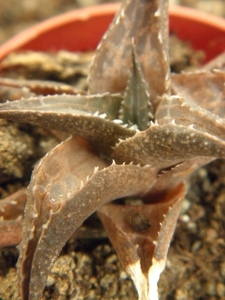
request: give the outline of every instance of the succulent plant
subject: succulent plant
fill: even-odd
[[[157,282],[164,268],[168,249],[175,227],[185,193],[187,180],[193,171],[216,158],[225,158],[225,126],[223,101],[225,96],[224,84],[225,75],[223,71],[209,69],[179,74],[171,74],[169,66],[168,45],[168,0],[125,0],[98,47],[90,69],[88,94],[40,96],[0,104],[0,118],[29,123],[67,132],[72,135],[48,153],[35,168],[27,192],[27,200],[23,228],[23,238],[19,248],[20,254],[18,264],[19,292],[21,299],[40,299],[50,271],[62,248],[70,237],[93,212],[97,212],[124,267],[131,276],[137,289],[140,299],[158,299]],[[122,198],[140,199],[134,206],[132,202],[113,203],[112,200]]]

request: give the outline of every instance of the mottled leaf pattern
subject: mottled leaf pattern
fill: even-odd
[[[172,189],[160,199],[157,203],[152,203],[140,205],[125,205],[121,207],[121,205],[108,204],[100,208],[98,213],[111,241],[117,252],[119,257],[125,268],[131,276],[136,285],[140,298],[144,300],[151,299],[158,299],[157,292],[157,284],[159,277],[165,266],[166,258],[169,245],[175,226],[179,214],[181,203],[186,190],[182,184],[174,189]]]
[[[109,29],[103,38],[98,48],[90,71],[89,86],[89,90],[90,94],[109,92],[113,93],[124,91],[127,84],[131,62],[132,44],[134,43],[138,61],[140,63],[145,79],[148,84],[151,100],[154,106],[157,104],[157,96],[168,92],[170,87],[170,78],[168,60],[168,16],[167,11],[168,5],[168,1],[160,0],[125,0],[115,18]]]
[[[142,196],[147,193],[155,179],[156,171],[149,166],[141,167],[133,165],[124,165],[120,166],[113,163],[111,166],[107,166],[99,157],[94,154],[86,142],[77,138],[71,138],[61,144],[50,152],[38,165],[28,188],[28,200],[25,212],[26,216],[23,233],[24,237],[23,241],[19,247],[21,253],[18,265],[21,280],[22,292],[22,298],[27,299],[29,294],[31,299],[40,299],[44,287],[47,279],[47,275],[65,243],[76,229],[80,226],[86,218],[104,204],[112,200],[122,197],[137,195]],[[60,162],[58,159],[59,155],[61,158]],[[140,181],[143,182],[140,186]]]
[[[187,180],[191,174],[193,172],[197,169],[213,160],[212,158],[202,157],[199,157],[188,160],[186,160],[166,170],[162,170],[158,175],[151,189],[144,199],[146,203],[147,202],[156,203],[162,200],[170,191],[174,189],[181,183],[187,181]]]
[[[157,125],[153,124],[150,128],[143,132],[138,133],[133,137],[129,138],[125,141],[121,141],[116,148],[113,155],[116,161],[120,162],[124,161],[128,163],[132,161],[136,164],[143,164],[141,165],[149,164],[153,167],[163,168],[167,168],[183,161],[183,160],[190,159],[194,157],[203,156],[212,157],[225,158],[225,141],[218,138],[207,133],[201,132],[191,127],[187,127],[182,125],[168,124],[170,125]]]
[[[88,140],[104,155],[110,155],[112,148],[118,140],[124,138],[132,136],[135,134],[135,130],[126,128],[125,126],[121,126],[122,121],[118,120],[111,121],[105,118],[107,117],[106,113],[108,112],[108,118],[113,119],[118,113],[121,101],[121,96],[105,94],[101,96],[86,96],[82,95],[72,96],[67,95],[59,96],[52,96],[33,98],[17,101],[9,102],[1,105],[0,117],[21,122],[30,122],[31,124],[43,126],[51,129],[64,131],[84,138]]]
[[[47,113],[57,114],[62,113],[62,114],[81,115],[89,114],[92,115],[102,115],[102,118],[106,118],[112,120],[117,118],[121,103],[123,97],[119,94],[112,94],[107,93],[100,95],[77,95],[45,96],[34,97],[27,99],[22,99],[17,101],[9,102],[5,103],[1,105],[1,113],[3,118],[5,113],[7,112],[9,118],[13,119],[16,113],[24,115],[23,112],[32,113],[34,114]],[[22,116],[20,122],[22,122],[23,118]],[[41,124],[41,118],[40,120],[40,126]]]
[[[192,101],[199,105],[203,108],[208,110],[220,116],[221,117],[225,117],[225,89],[224,85],[225,77],[225,73],[220,71],[209,72],[203,71],[198,71],[194,72],[178,74],[173,74],[172,81],[173,93],[178,95],[189,101]]]
[[[225,135],[225,119],[221,118],[217,115],[211,112],[192,102],[185,99],[180,96],[173,96],[169,97],[167,96],[163,96],[157,110],[155,117],[159,125],[164,125],[169,124],[172,122],[178,125],[190,126],[195,129],[199,131],[206,132],[213,135],[217,136],[219,138],[224,139]]]
[[[186,182],[192,172],[201,166],[218,157],[225,158],[225,112],[224,103],[225,95],[224,54],[210,64],[198,71],[171,75],[169,71],[168,46],[168,0],[125,0],[98,48],[90,70],[88,95],[37,96],[22,100],[0,105],[0,118],[29,123],[67,132],[74,136],[63,142],[45,156],[35,168],[27,193],[28,198],[23,229],[23,239],[19,247],[20,255],[18,263],[19,291],[22,300],[40,300],[49,272],[66,241],[90,214],[97,210],[123,265],[134,281],[141,300],[158,300],[157,285],[160,274],[164,268],[168,249],[176,224],[182,200],[186,191]],[[0,230],[6,228],[7,211],[3,206],[8,207],[12,216],[11,230],[16,223],[18,214],[12,208],[11,197],[0,206],[0,214],[3,225]],[[107,203],[115,199],[131,196],[138,199],[139,205]],[[38,93],[37,88],[33,88],[31,83],[26,85],[31,92]],[[4,85],[13,86],[12,82],[6,80]],[[55,87],[61,91],[67,87]],[[17,82],[15,89],[22,83]],[[213,70],[219,66],[221,70]]]

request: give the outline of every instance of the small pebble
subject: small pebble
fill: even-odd
[[[216,287],[217,294],[220,298],[221,297],[225,296],[225,284],[221,283],[218,283]]]
[[[188,223],[190,220],[190,216],[186,214],[180,216],[180,220],[184,222],[184,223]]]
[[[185,198],[182,202],[181,213],[181,215],[187,212],[191,205],[191,202]]]
[[[107,265],[108,264],[112,264],[117,262],[118,260],[118,258],[116,254],[114,254],[110,255],[106,260]]]
[[[192,245],[192,250],[191,248],[192,252],[195,252],[199,251],[200,247],[201,249],[202,243],[201,241],[197,241],[193,243],[195,244]]]
[[[215,229],[211,228],[209,228],[208,230],[207,228],[206,235],[206,241],[210,242],[214,240],[218,237],[218,234]]]
[[[188,222],[187,225],[188,229],[192,230],[196,230],[197,228],[197,224],[194,222]]]
[[[213,282],[208,282],[206,285],[206,291],[209,295],[214,296],[212,295],[216,295],[216,286],[214,282],[212,281]]]
[[[120,274],[120,279],[124,280],[128,278],[128,274],[124,271],[121,271]]]

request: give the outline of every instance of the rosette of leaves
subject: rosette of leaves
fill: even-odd
[[[19,293],[21,299],[40,299],[50,271],[62,248],[70,237],[93,212],[97,212],[124,267],[131,276],[137,289],[140,299],[158,299],[157,284],[160,275],[164,268],[168,249],[176,224],[183,198],[186,192],[186,183],[189,176],[194,170],[216,158],[225,158],[225,150],[224,89],[225,75],[222,71],[203,70],[175,75],[170,73],[168,51],[168,0],[128,0],[123,2],[120,9],[97,49],[90,71],[89,82],[89,91],[87,95],[73,95],[39,96],[0,105],[0,117],[21,122],[26,122],[70,133],[71,137],[60,144],[46,155],[35,168],[28,188],[23,230],[23,238],[19,248],[20,254],[18,263]],[[120,198],[133,199],[119,204],[111,201]],[[134,199],[140,199],[134,206]]]

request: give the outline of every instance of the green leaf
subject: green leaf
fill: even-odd
[[[149,127],[150,122],[154,117],[153,113],[153,109],[150,102],[150,96],[147,88],[147,84],[143,76],[139,62],[138,62],[134,47],[132,49],[132,62],[131,71],[126,89],[124,94],[122,103],[120,111],[120,119],[122,119],[124,123],[129,124],[136,124],[140,130],[144,130]]]

